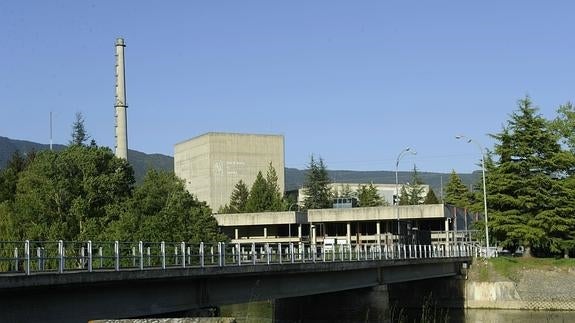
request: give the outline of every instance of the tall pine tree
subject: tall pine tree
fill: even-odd
[[[422,186],[423,182],[419,176],[418,171],[416,166],[414,164],[411,181],[405,185],[402,186],[400,193],[399,205],[416,205],[423,204],[425,197],[424,193],[425,189],[423,185]]]
[[[381,206],[387,204],[379,194],[378,195],[377,188],[371,183],[367,185],[360,185],[357,192],[358,201],[359,207],[366,207]]]
[[[312,155],[306,174],[306,178],[304,184],[304,192],[306,196],[304,203],[304,207],[307,209],[311,209],[332,208],[332,198],[329,184],[331,182],[328,175],[327,170],[322,158],[320,157],[319,161],[316,161]]]
[[[459,176],[454,170],[452,170],[445,191],[444,203],[448,204],[453,205],[460,208],[467,208],[470,204],[470,193],[466,186],[464,185]]]
[[[433,189],[430,188],[427,194],[423,203],[424,204],[440,204],[440,203]]]
[[[84,145],[90,137],[87,132],[85,128],[85,121],[83,116],[81,112],[77,112],[75,115],[75,120],[72,126],[72,137],[69,143],[71,145]]]
[[[231,213],[242,213],[246,212],[246,207],[249,196],[249,190],[246,184],[241,180],[234,186],[230,199],[230,203],[226,205],[221,207],[218,213],[228,214]]]
[[[495,153],[499,158],[489,171],[488,190],[488,205],[490,209],[489,224],[495,237],[506,247],[525,246],[525,256],[531,256],[532,246],[545,253],[559,253],[567,247],[568,231],[574,224],[574,210],[568,202],[574,197],[571,192],[565,185],[563,177],[575,164],[572,154],[562,151],[559,141],[559,136],[552,130],[548,121],[538,114],[529,97],[518,101],[518,109],[514,112],[501,132],[491,136],[496,140]]]
[[[278,180],[277,174],[271,163],[270,163],[265,179],[260,170],[250,191],[246,204],[245,211],[250,212],[282,211],[286,208],[277,182]]]

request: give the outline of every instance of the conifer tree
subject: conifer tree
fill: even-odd
[[[433,190],[433,189],[430,188],[427,194],[423,203],[424,204],[440,204],[439,200],[438,199]]]
[[[241,180],[235,185],[230,198],[230,203],[220,208],[219,213],[242,213],[246,212],[246,207],[249,196],[249,190],[246,184]]]
[[[367,185],[360,185],[358,189],[357,195],[358,199],[358,203],[360,207],[366,207],[381,206],[387,203],[381,197],[378,193],[377,188],[371,183]]]
[[[491,136],[496,140],[495,153],[499,158],[490,170],[487,185],[488,191],[489,225],[494,235],[504,247],[524,246],[526,256],[530,256],[532,247],[544,252],[559,253],[569,247],[569,232],[575,224],[573,202],[573,193],[565,183],[564,177],[575,165],[575,160],[572,154],[562,151],[559,142],[559,136],[553,131],[548,121],[538,114],[529,97],[518,101],[518,109],[514,112],[501,132]]]
[[[470,193],[466,186],[464,185],[459,176],[454,170],[452,170],[445,191],[444,203],[448,204],[453,205],[460,208],[467,208],[470,204]]]
[[[260,170],[248,196],[245,209],[247,212],[283,211],[286,208],[277,182],[278,180],[277,174],[271,163],[270,163],[265,179]]]
[[[417,168],[414,164],[414,166],[411,181],[405,185],[403,185],[400,191],[399,205],[416,205],[423,204],[425,198],[424,193],[425,189],[422,184],[424,182],[420,179]]]
[[[87,133],[85,126],[85,121],[81,112],[77,112],[75,116],[75,120],[72,126],[72,137],[69,144],[72,145],[84,145],[90,137]],[[94,143],[95,145],[95,140]]]
[[[312,155],[306,174],[306,177],[304,185],[304,192],[306,196],[304,203],[304,207],[308,209],[332,208],[331,194],[329,186],[330,180],[324,163],[322,157],[317,162]]]
[[[270,162],[266,176],[267,190],[267,198],[269,202],[269,209],[272,211],[282,211],[284,207],[284,203],[280,189],[278,183],[278,178],[277,173],[271,162]]]
[[[247,200],[246,207],[246,212],[259,212],[266,211],[269,205],[267,198],[268,185],[260,170],[257,175],[255,181],[252,186]]]

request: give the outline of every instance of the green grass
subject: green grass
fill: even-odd
[[[570,268],[575,268],[575,259],[536,258],[509,257],[500,257],[489,259],[490,267],[500,275],[517,282],[520,279],[521,271],[528,269],[539,270],[553,270],[558,271],[566,270]]]
[[[489,271],[487,267],[488,266],[482,266],[480,267],[479,268],[479,281],[486,282],[484,281],[489,281]]]

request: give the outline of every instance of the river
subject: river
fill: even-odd
[[[560,311],[538,311],[516,310],[492,310],[470,309],[466,310],[458,309],[437,309],[433,310],[437,315],[436,320],[429,320],[429,322],[441,322],[458,323],[462,322],[485,323],[543,323],[562,323],[575,322],[575,311],[568,312]],[[254,302],[254,303],[223,306],[221,309],[221,315],[227,317],[235,317],[238,323],[266,323],[273,322],[273,307],[272,302]],[[407,323],[420,322],[422,314],[421,311],[410,310],[394,315],[393,322],[403,322]],[[357,317],[357,322],[365,322],[365,318]],[[391,316],[383,322],[392,322]],[[276,321],[279,322],[291,323],[287,321]],[[328,322],[320,320],[315,322]]]

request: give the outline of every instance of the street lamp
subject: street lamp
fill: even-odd
[[[397,157],[395,167],[395,198],[393,202],[396,206],[397,224],[398,243],[399,245],[400,235],[400,229],[399,208],[399,199],[398,178],[398,169],[399,163],[401,159],[405,154],[409,153],[413,155],[417,155],[417,152],[409,147],[407,147],[401,151]]]
[[[487,198],[486,190],[485,167],[485,154],[484,149],[482,145],[476,141],[463,135],[458,135],[455,139],[467,139],[467,143],[473,143],[480,149],[481,155],[482,172],[483,188],[484,212],[485,231],[486,243],[486,257],[488,258],[490,257],[489,244],[488,221]]]

